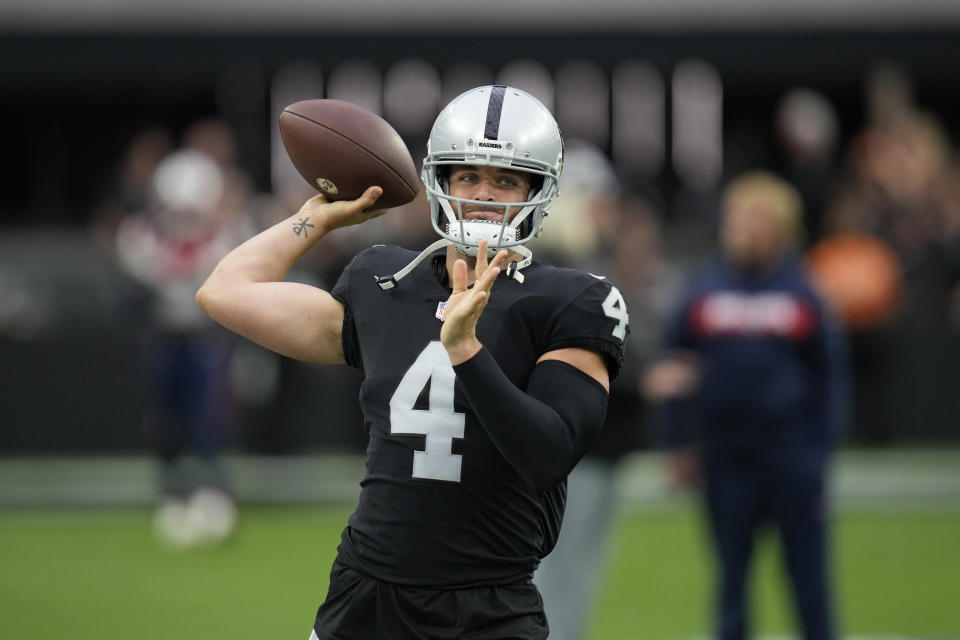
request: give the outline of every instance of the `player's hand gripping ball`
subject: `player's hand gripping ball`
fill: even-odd
[[[414,162],[402,138],[384,119],[370,111],[350,102],[331,99],[314,99],[297,102],[286,107],[279,117],[279,128],[284,145],[293,164],[307,181],[330,201],[353,200],[361,196],[369,186],[380,186],[384,191],[375,204],[376,208],[392,208],[412,201],[418,194],[420,181]]]

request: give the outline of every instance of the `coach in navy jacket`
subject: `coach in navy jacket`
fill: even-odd
[[[828,564],[827,464],[830,452],[846,424],[848,397],[848,365],[843,336],[823,302],[809,282],[796,253],[801,215],[800,200],[793,188],[772,174],[756,171],[736,178],[728,187],[723,197],[720,236],[722,258],[691,280],[665,332],[666,356],[648,372],[647,391],[663,403],[663,438],[670,451],[670,469],[675,482],[686,484],[701,480],[718,566],[715,637],[724,640],[739,640],[747,636],[746,581],[756,533],[765,521],[774,521],[781,536],[797,614],[806,640],[832,640],[834,631]]]

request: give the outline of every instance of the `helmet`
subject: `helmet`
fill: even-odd
[[[381,290],[390,290],[418,264],[438,248],[452,245],[465,255],[476,256],[480,242],[486,239],[490,258],[503,248],[510,248],[524,258],[520,262],[513,261],[507,266],[506,276],[522,283],[524,279],[519,270],[531,264],[533,253],[523,245],[540,233],[543,217],[558,194],[558,184],[563,162],[563,143],[556,121],[544,105],[528,93],[512,87],[493,85],[472,89],[453,99],[439,114],[431,130],[421,174],[431,211],[432,225],[441,238],[426,248],[411,262],[393,275],[376,277]],[[517,212],[509,221],[506,216],[501,222],[465,220],[462,214],[463,205],[490,203],[451,196],[448,192],[450,165],[491,166],[530,173],[531,190],[524,202],[497,203],[497,206],[516,208]]]
[[[558,183],[563,161],[563,144],[557,123],[547,108],[530,94],[512,87],[495,85],[474,88],[452,100],[439,114],[429,136],[422,174],[435,231],[465,254],[475,256],[481,240],[486,239],[491,257],[500,249],[522,245],[540,233],[543,217],[558,194]],[[530,172],[532,189],[524,202],[501,204],[520,208],[511,220],[496,222],[462,219],[462,204],[488,204],[449,195],[447,178],[451,165],[491,166]]]

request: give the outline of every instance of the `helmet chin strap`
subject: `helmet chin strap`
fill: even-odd
[[[398,284],[399,280],[407,275],[421,262],[430,254],[439,249],[454,244],[446,239],[439,239],[428,246],[417,256],[413,260],[400,270],[391,276],[374,276],[381,290],[387,290],[395,288]]]
[[[378,286],[383,290],[389,290],[398,286],[398,281],[407,275],[421,262],[436,250],[449,246],[455,246],[460,253],[468,255],[461,249],[461,245],[443,237],[426,248],[408,264],[397,272],[390,276],[375,276]],[[524,275],[519,271],[532,263],[532,252],[524,246],[517,245],[509,248],[509,250],[518,253],[524,258],[520,261],[511,261],[506,268],[506,276],[521,284],[525,281]]]
[[[517,245],[508,249],[524,257],[521,261],[510,261],[506,269],[506,276],[515,280],[521,285],[524,281],[524,275],[519,271],[532,263],[532,252],[523,245]]]

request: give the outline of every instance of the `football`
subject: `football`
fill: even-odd
[[[391,208],[410,202],[418,195],[419,177],[411,155],[400,135],[380,116],[351,102],[332,99],[311,99],[297,102],[285,107],[279,118],[279,128],[284,146],[293,164],[304,178],[330,201],[356,199],[370,186],[380,186],[384,191],[375,204],[375,208]]]

